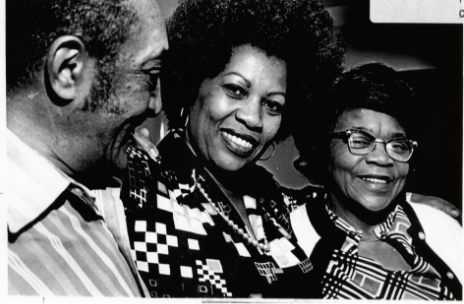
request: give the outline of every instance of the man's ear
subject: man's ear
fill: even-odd
[[[56,96],[65,101],[70,102],[76,98],[79,92],[79,88],[84,82],[83,80],[85,69],[90,58],[88,56],[86,48],[82,40],[75,36],[68,35],[66,36],[62,36],[55,40],[51,46],[47,56],[47,63],[46,67],[47,71],[48,81],[53,92]]]

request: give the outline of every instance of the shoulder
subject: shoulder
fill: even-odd
[[[462,228],[456,220],[448,215],[444,212],[427,205],[423,204],[410,202],[409,204],[412,208],[416,214],[426,234],[446,231],[446,234],[462,234]]]
[[[425,241],[436,254],[452,269],[462,283],[462,259],[463,247],[462,228],[456,220],[443,212],[432,207],[426,205],[415,203],[408,203],[414,211],[422,227],[425,237]]]
[[[278,193],[283,193],[286,188],[282,187],[275,179],[273,175],[270,171],[264,167],[260,165],[252,165],[243,176],[243,182],[242,180],[243,185],[254,189],[254,191],[263,192],[274,195]]]
[[[246,179],[247,179],[247,183],[262,195],[267,196],[271,196],[275,198],[282,197],[285,204],[291,211],[298,206],[303,204],[312,198],[318,196],[320,189],[312,186],[307,186],[301,189],[294,189],[280,184],[274,177],[272,173],[265,168],[259,165],[255,165],[247,174]]]
[[[299,206],[293,210],[290,215],[291,225],[297,239],[298,243],[305,252],[308,257],[310,256],[315,246],[321,237],[317,232],[314,227],[308,215],[307,204]]]

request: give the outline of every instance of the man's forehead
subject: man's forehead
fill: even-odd
[[[128,0],[128,3],[133,6],[133,8],[137,15],[138,20],[134,23],[128,38],[123,48],[126,51],[123,51],[122,56],[128,56],[139,65],[153,59],[160,60],[160,57],[167,48],[167,36],[164,21],[161,16],[159,8],[156,1],[152,0]]]
[[[166,32],[163,18],[162,17],[157,2],[154,0],[128,0],[128,2],[133,8],[138,20],[134,25],[133,34],[142,34],[145,36],[165,36]],[[148,37],[143,38],[147,39]]]
[[[135,11],[140,15],[138,16],[142,16],[146,18],[152,18],[158,21],[162,21],[161,13],[158,5],[156,0],[126,0],[129,5],[133,7]]]

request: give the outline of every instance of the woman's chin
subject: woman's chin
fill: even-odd
[[[388,208],[393,201],[393,200],[382,198],[370,198],[368,199],[364,199],[357,202],[361,207],[367,211],[372,212],[380,212]]]
[[[231,173],[240,172],[245,168],[247,167],[247,163],[245,162],[222,160],[216,163],[215,164],[215,170],[218,171]]]
[[[244,157],[227,150],[217,155],[217,157],[213,158],[213,164],[216,170],[224,171],[232,173],[233,172],[237,172],[241,171],[245,169],[256,162],[254,154]]]
[[[358,198],[352,202],[352,204],[349,208],[351,212],[357,217],[364,222],[369,223],[376,224],[385,220],[385,219],[395,206],[394,199],[382,197],[365,197],[363,198]]]

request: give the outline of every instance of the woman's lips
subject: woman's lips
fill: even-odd
[[[257,145],[257,141],[252,137],[243,133],[227,129],[229,130],[221,130],[220,132],[225,143],[228,149],[234,153],[240,156],[249,156],[254,150]]]
[[[361,179],[363,179],[363,180],[368,182],[375,183],[386,184],[387,182],[386,180],[377,178],[362,177]]]
[[[394,179],[388,176],[376,175],[363,175],[357,177],[362,180],[364,184],[370,188],[379,190],[382,189],[389,188],[390,184],[392,183]]]

